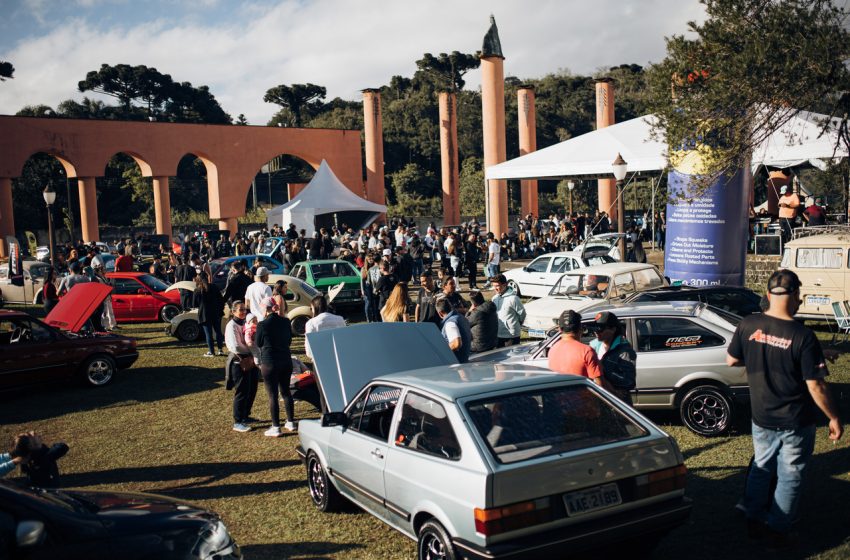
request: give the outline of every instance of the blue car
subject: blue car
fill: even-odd
[[[286,273],[286,268],[282,263],[275,259],[261,255],[246,255],[214,259],[209,263],[211,268],[212,278],[212,283],[221,290],[224,290],[232,263],[235,261],[243,261],[248,269],[252,268],[257,261],[258,266],[262,266],[268,269],[271,274],[275,274],[282,275]]]

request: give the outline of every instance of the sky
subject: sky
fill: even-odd
[[[143,64],[197,86],[206,85],[229,115],[245,114],[250,124],[265,124],[278,108],[261,100],[266,90],[276,85],[309,82],[327,87],[328,98],[361,99],[361,89],[385,86],[395,74],[411,78],[423,53],[480,51],[491,13],[496,18],[505,59],[505,75],[527,80],[562,71],[590,75],[603,68],[626,63],[647,64],[664,58],[666,36],[687,33],[687,22],[704,19],[704,10],[697,0],[252,0],[0,0],[0,58],[15,65],[14,79],[0,83],[0,114],[13,114],[26,105],[56,105],[67,98],[82,100],[76,84],[103,64]],[[475,70],[466,75],[467,89],[480,87],[480,71]],[[87,91],[86,95],[115,104],[115,100]]]

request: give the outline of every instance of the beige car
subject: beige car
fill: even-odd
[[[23,267],[24,285],[20,286],[12,284],[9,274],[9,265],[4,263],[0,268],[0,292],[2,292],[2,301],[9,303],[34,304],[42,304],[42,289],[45,276],[50,266],[48,263],[34,260],[26,260],[22,262]]]
[[[267,283],[272,287],[277,280],[284,280],[287,284],[287,293],[285,297],[288,309],[287,317],[291,320],[293,335],[304,336],[306,323],[313,316],[310,304],[311,299],[320,293],[316,289],[296,278],[284,275],[271,275]],[[166,329],[166,333],[184,341],[191,342],[202,340],[204,336],[198,321],[198,309],[191,309],[174,317]],[[230,317],[229,309],[226,309],[222,322],[222,333]],[[174,287],[180,287],[177,283]]]
[[[843,226],[825,226],[800,229],[795,230],[795,238],[785,245],[780,267],[794,271],[800,279],[802,284],[800,293],[802,304],[796,316],[807,319],[831,319],[834,315],[832,303],[850,300],[850,228]]]

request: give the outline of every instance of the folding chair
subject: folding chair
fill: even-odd
[[[832,306],[837,326],[837,330],[833,337],[832,342],[834,345],[839,334],[839,332],[843,334],[843,338],[842,343],[847,341],[848,335],[850,335],[850,312],[848,312],[848,302],[844,301],[845,302],[833,302]]]

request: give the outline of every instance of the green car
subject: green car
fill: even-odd
[[[359,271],[349,262],[342,260],[316,260],[314,261],[303,261],[296,264],[291,271],[290,275],[300,279],[323,293],[327,293],[329,289],[345,282],[344,288],[333,300],[334,304],[341,305],[362,303],[362,297]]]

